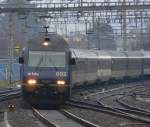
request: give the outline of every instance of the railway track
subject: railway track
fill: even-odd
[[[21,96],[21,90],[20,89],[12,88],[6,88],[4,89],[0,89],[0,102],[12,99],[16,98]],[[10,123],[8,121],[8,116],[7,111],[0,110],[2,111],[0,111],[1,117],[3,117],[3,121],[0,122],[0,127],[11,127]]]
[[[101,127],[97,125],[83,119],[72,114],[65,110],[37,110],[33,108],[32,109],[34,114],[45,124],[49,126],[56,127],[72,127],[70,126],[79,127]],[[2,90],[1,88],[0,93],[0,102],[5,101],[19,97],[20,97],[20,90],[12,89],[10,90],[6,89]],[[13,127],[10,125],[12,124],[8,122],[7,117],[7,109],[6,111],[2,111],[1,114],[3,121],[0,121],[0,126],[3,127]]]
[[[145,102],[143,103],[148,102],[149,104],[150,100],[150,95],[145,95],[141,94],[143,95],[137,94],[136,93],[135,98],[136,100],[141,102]]]
[[[88,121],[76,116],[76,115],[73,114],[65,110],[38,110],[34,108],[32,108],[34,115],[38,118],[45,124],[48,126],[53,127],[101,127]]]
[[[17,88],[3,88],[5,89],[0,89],[0,102],[11,99],[16,98],[21,96],[21,89]]]
[[[84,127],[82,126],[89,127],[99,127],[99,126],[74,115],[64,110],[39,110],[33,109],[34,114],[42,121],[46,124],[49,125],[51,125],[53,127],[63,127],[69,126],[69,127],[74,125],[76,127]],[[125,111],[119,109],[106,106],[98,104],[98,101],[92,102],[88,102],[71,100],[67,102],[67,105],[73,106],[81,108],[93,110],[97,112],[102,112],[112,114],[117,116],[140,121],[137,123],[126,123],[119,125],[122,127],[126,126],[126,127],[130,125],[133,126],[137,124],[142,126],[150,124],[150,120],[145,118],[135,116],[135,115],[128,113]],[[2,101],[15,98],[21,96],[20,91],[18,88],[17,90],[15,89],[9,91],[9,89],[4,89],[6,90],[0,90],[0,101]],[[112,92],[110,91],[104,96],[108,95]],[[124,96],[126,92],[122,94],[120,94],[120,96]],[[6,127],[10,127],[8,126],[3,126]],[[131,87],[127,88],[130,89]],[[3,112],[2,112],[3,114],[5,113]],[[140,89],[143,87],[139,88]],[[1,121],[0,124],[1,126]],[[119,89],[118,90],[119,92]]]
[[[8,90],[1,90],[0,93],[0,102],[3,101],[11,99],[16,98],[21,96],[21,90],[19,89],[12,89]]]
[[[15,92],[16,92],[20,91],[18,92],[22,91],[18,88],[3,88],[5,89],[0,89],[0,96],[3,94]]]
[[[142,84],[138,84],[138,86],[135,82],[135,84],[130,84],[126,86],[127,85],[120,85],[122,86],[117,88],[106,90],[102,89],[102,90],[97,92],[91,93],[88,94],[84,96],[85,99],[90,98],[92,100],[96,98],[96,99],[99,98],[105,97],[106,95],[110,96],[108,95],[120,94],[129,93],[131,91],[135,90],[135,86],[137,90],[137,86],[139,90],[140,89],[144,88],[144,86],[147,86],[147,83]]]
[[[133,101],[131,102],[136,101],[138,100],[133,99],[134,98],[136,97],[132,97],[136,95],[134,94],[132,94],[130,95],[123,96],[117,99],[116,102],[120,104],[122,106],[127,109],[132,110],[139,112],[144,112],[140,114],[143,114],[149,116],[150,113],[149,108],[145,109],[144,107],[142,108],[139,106],[132,104],[132,105],[127,103],[127,102],[123,100],[128,97],[133,98],[132,99]],[[142,103],[142,105],[146,104],[146,102],[144,103]],[[150,107],[150,104],[149,105]]]
[[[130,88],[133,89],[138,86],[140,87],[141,85],[141,87],[145,86],[149,86],[150,82],[146,80],[146,81],[133,82],[131,83],[132,82],[127,83],[123,84],[125,83],[119,83],[111,85],[112,84],[102,85],[104,86],[99,85],[95,85],[91,87],[92,86],[88,87],[90,86],[84,86],[84,87],[82,86],[80,90],[79,88],[81,87],[74,89],[73,88],[72,94],[73,92],[72,97],[72,98],[77,99],[93,99],[100,95],[101,96],[105,96],[106,94],[115,93],[115,92],[118,93],[118,91],[123,91],[121,90],[125,91],[126,88],[128,92]]]
[[[90,97],[90,99],[86,100],[87,99],[79,101],[75,100],[71,100],[66,103],[67,105],[72,106],[79,108],[87,109],[92,110],[97,112],[101,112],[115,115],[117,116],[140,121],[140,123],[137,123],[139,127],[140,125],[143,126],[150,124],[150,112],[145,111],[147,110],[142,110],[130,108],[126,108],[118,102],[121,100],[117,100],[117,99],[127,95],[129,95],[136,92],[138,93],[146,90],[148,85],[148,83],[145,83],[141,85],[137,85],[122,87],[116,88],[112,90],[105,91],[101,91],[99,92],[86,95],[88,97]],[[110,103],[116,103],[117,105],[118,106],[106,105],[106,104],[101,102],[101,99],[104,98],[109,97],[113,97],[118,96]],[[127,126],[127,124],[126,124],[119,125],[121,126]],[[132,125],[136,125],[134,122]],[[129,126],[130,124],[128,123]]]
[[[120,98],[124,96],[129,96],[133,95],[138,92],[138,93],[141,92],[146,91],[144,90],[150,89],[144,86],[148,84],[143,84],[141,85],[137,85],[122,87],[106,91],[99,92],[87,95],[86,96],[85,98],[89,98],[88,97],[92,99],[90,100],[94,100],[97,101],[99,104],[107,106],[111,105],[109,106],[114,107],[118,107],[122,108],[122,106],[121,105],[117,103],[118,98]],[[108,99],[110,101],[105,101]]]
[[[137,108],[133,106],[127,104],[120,99],[124,98],[126,96],[133,96],[133,94],[142,92],[148,89],[143,86],[139,87],[138,87],[134,89],[128,90],[130,91],[120,93],[119,91],[119,94],[115,93],[116,94],[111,94],[105,95],[98,100],[97,103],[100,105],[98,106],[96,105],[92,107],[96,107],[100,108],[105,109],[108,111],[109,110],[121,113],[122,114],[131,118],[134,118],[138,120],[142,120],[142,122],[146,122],[147,124],[147,121],[150,125],[149,121],[150,121],[149,117],[150,119],[150,111],[139,108]],[[107,104],[109,102],[105,101],[108,102],[106,103],[102,102],[102,99],[109,98],[110,98],[110,97],[114,99],[110,99],[109,104]],[[88,105],[87,103],[86,105]],[[134,93],[131,93],[132,92]]]
[[[71,100],[66,103],[66,104],[70,106],[74,106],[80,108],[92,110],[99,112],[101,112],[115,115],[120,117],[120,116],[125,118],[137,120],[147,124],[150,124],[150,119],[142,117],[140,117],[136,115],[131,114],[119,109],[107,106],[95,104],[90,103],[82,101]]]

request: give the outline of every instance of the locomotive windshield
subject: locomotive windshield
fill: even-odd
[[[65,67],[66,63],[66,59],[65,52],[53,52],[43,51],[45,52],[41,51],[30,51],[29,54],[29,60],[28,62],[29,66],[36,67]]]

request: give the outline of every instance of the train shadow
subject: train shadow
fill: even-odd
[[[38,104],[34,105],[32,103],[31,107],[41,110],[57,110],[61,108],[61,106],[59,105],[39,105],[41,104],[36,105]]]

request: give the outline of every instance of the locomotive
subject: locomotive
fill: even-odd
[[[49,36],[52,43],[48,45],[46,42],[44,47],[41,43],[43,39],[42,36],[38,36],[32,40],[30,40],[31,44],[27,48],[23,48],[22,55],[19,59],[19,63],[21,64],[20,75],[22,82],[22,90],[23,98],[27,101],[32,104],[42,104],[59,105],[61,104],[70,97],[72,89],[77,86],[81,86],[87,84],[93,85],[96,81],[103,82],[114,80],[120,80],[132,78],[139,78],[143,76],[150,76],[150,52],[140,51],[129,52],[117,51],[103,51],[95,50],[77,49],[73,49],[69,48],[67,41],[58,35]]]

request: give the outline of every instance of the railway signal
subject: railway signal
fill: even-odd
[[[21,49],[22,48],[18,45],[16,45],[15,48],[15,52],[19,53]]]

